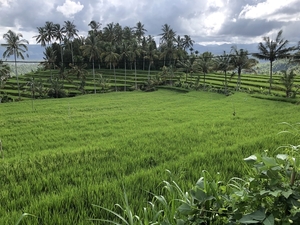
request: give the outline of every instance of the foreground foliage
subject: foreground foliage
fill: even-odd
[[[94,219],[91,221],[100,221],[115,224],[162,224],[167,225],[178,224],[176,225],[199,224],[203,225],[210,224],[229,224],[227,225],[240,224],[281,225],[300,223],[300,188],[299,184],[300,158],[299,154],[300,146],[285,146],[275,150],[280,153],[273,156],[267,150],[260,154],[252,155],[244,159],[253,168],[241,178],[235,176],[224,182],[218,175],[213,177],[206,170],[202,171],[202,175],[193,188],[188,192],[184,192],[176,182],[172,178],[170,171],[170,181],[164,181],[164,189],[168,192],[163,195],[154,195],[153,200],[148,203],[138,215],[133,212],[130,206],[126,193],[124,193],[124,197],[123,206],[116,204],[120,211],[115,211],[99,206],[95,206],[112,214],[115,219]]]

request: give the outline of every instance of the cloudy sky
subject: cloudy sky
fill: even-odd
[[[161,32],[162,24],[169,24],[178,35],[182,35],[186,34],[190,35],[195,42],[203,45],[228,43],[229,44],[240,44],[257,43],[261,41],[263,36],[275,37],[277,32],[283,28],[283,37],[291,42],[296,42],[300,41],[300,0],[0,0],[0,43],[3,43],[2,35],[10,29],[21,34],[32,44],[35,44],[35,39],[31,37],[37,34],[37,27],[44,26],[46,21],[63,24],[66,20],[73,21],[82,36],[86,36],[90,27],[88,25],[91,20],[99,21],[104,28],[110,22],[118,23],[122,26],[134,27],[138,21],[142,22],[147,30],[147,35],[158,36]]]

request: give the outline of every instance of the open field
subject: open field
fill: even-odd
[[[21,224],[93,224],[87,218],[106,218],[106,214],[98,208],[93,208],[92,203],[114,209],[114,203],[120,203],[122,196],[122,184],[124,184],[130,203],[138,212],[151,198],[149,191],[158,194],[162,191],[161,181],[169,179],[165,169],[172,171],[174,178],[184,190],[188,190],[199,177],[202,170],[208,170],[212,175],[219,172],[224,179],[234,176],[242,176],[247,168],[241,159],[254,153],[268,149],[274,152],[279,145],[293,144],[297,145],[299,141],[297,137],[288,134],[276,135],[281,131],[289,128],[278,123],[285,122],[292,124],[298,123],[299,106],[284,102],[269,101],[253,98],[244,93],[236,93],[228,97],[216,93],[192,91],[185,93],[175,91],[159,90],[155,92],[122,92],[80,96],[73,98],[34,100],[32,108],[32,101],[24,101],[0,105],[0,137],[3,147],[3,159],[0,151],[0,175],[1,191],[0,224],[14,224],[23,212],[34,214],[40,219],[26,217]],[[236,117],[231,114],[236,111]]]

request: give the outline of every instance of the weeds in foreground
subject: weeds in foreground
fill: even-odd
[[[255,154],[243,159],[253,168],[243,178],[233,177],[227,182],[220,180],[218,174],[212,176],[206,171],[202,171],[202,175],[193,188],[188,192],[184,192],[174,180],[168,181],[163,181],[164,185],[163,189],[167,190],[166,195],[155,195],[149,207],[144,207],[144,215],[137,215],[132,212],[125,192],[124,192],[124,206],[118,205],[125,217],[109,209],[98,206],[96,206],[113,214],[116,220],[97,219],[100,221],[115,224],[161,224],[168,225],[175,224],[180,225],[193,224],[199,224],[203,225],[210,224],[249,224],[272,225],[300,224],[300,181],[298,175],[300,171],[300,156],[299,154],[300,146],[289,146],[281,149],[281,153],[275,156],[269,155],[269,151],[265,151],[261,154]],[[153,215],[150,221],[148,215]]]

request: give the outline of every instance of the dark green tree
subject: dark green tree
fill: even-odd
[[[94,65],[95,59],[100,59],[101,53],[101,41],[99,37],[95,34],[93,33],[85,40],[85,44],[80,47],[83,51],[83,55],[89,57],[89,61],[92,61],[93,74],[94,90],[95,95],[96,93],[96,89],[95,72]]]
[[[224,72],[224,91],[226,95],[228,92],[227,88],[228,86],[228,79],[227,74],[228,70],[234,69],[233,68],[233,66],[231,62],[231,56],[224,51],[222,55],[217,56],[214,60],[216,69],[221,71]]]
[[[266,60],[270,61],[270,67],[269,71],[270,77],[269,84],[270,82],[269,90],[269,94],[271,94],[273,80],[272,73],[273,75],[272,69],[273,71],[273,62],[278,59],[291,58],[291,52],[297,49],[294,47],[288,47],[288,40],[283,39],[282,36],[282,30],[280,30],[277,35],[275,39],[275,40],[270,39],[270,37],[263,37],[264,42],[260,42],[258,46],[259,53],[254,53],[253,56],[259,59]]]
[[[18,58],[24,59],[25,58],[23,54],[24,53],[29,50],[28,49],[27,44],[29,44],[30,43],[26,40],[21,38],[23,37],[21,33],[16,33],[10,30],[8,32],[3,35],[3,39],[4,39],[6,43],[5,44],[1,44],[1,46],[5,47],[6,49],[3,54],[3,58],[6,58],[12,56],[14,57],[15,67],[15,71],[17,82],[18,89],[18,93],[19,99],[21,98],[20,93],[20,89],[18,77],[17,66],[17,58]]]
[[[72,64],[74,64],[74,60],[73,47],[72,42],[76,36],[78,36],[77,32],[79,31],[76,29],[76,25],[73,22],[69,21],[64,21],[65,25],[64,23],[64,28],[66,36],[71,48]]]

